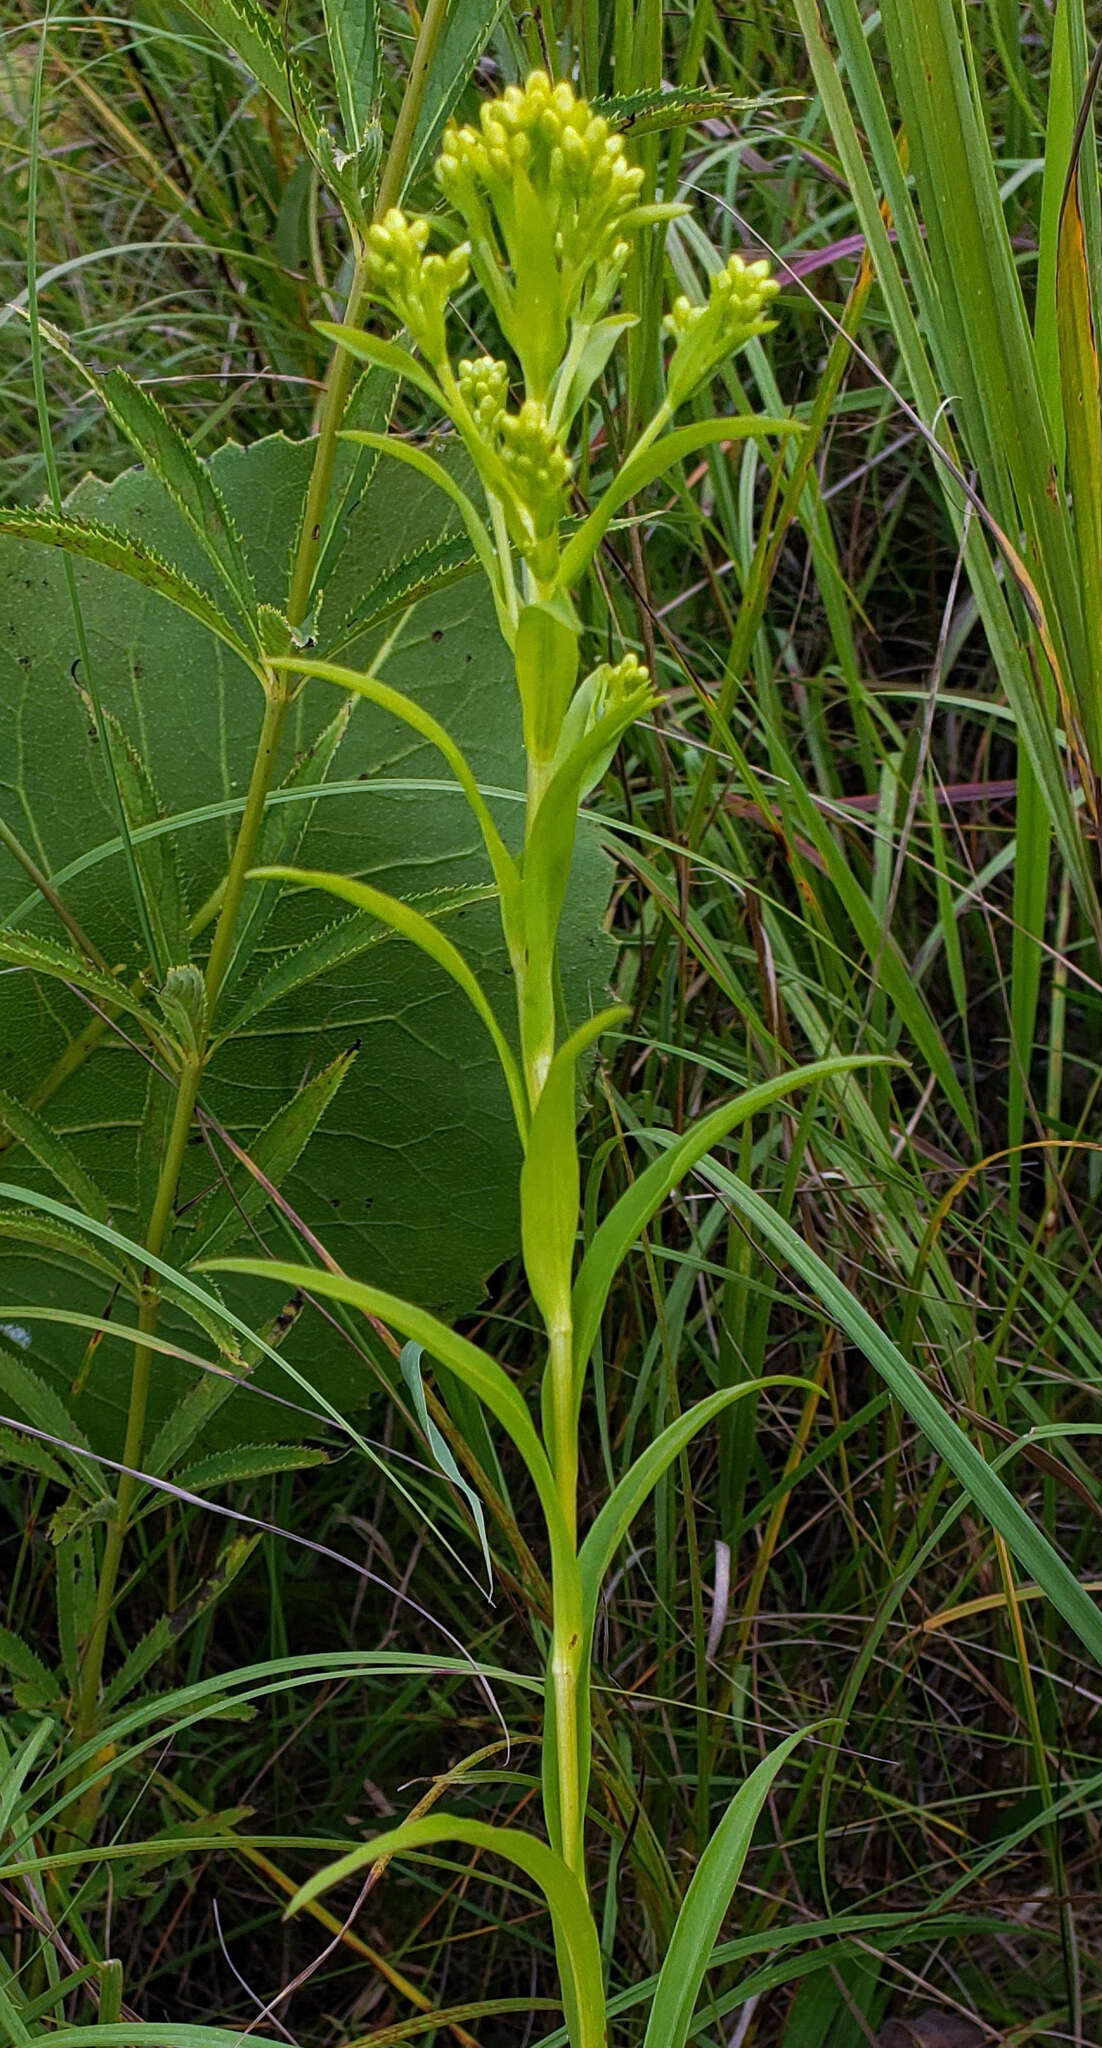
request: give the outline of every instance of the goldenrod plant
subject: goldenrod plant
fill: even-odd
[[[551,1562],[552,1615],[546,1654],[542,1785],[546,1843],[517,1830],[435,1815],[389,1831],[319,1872],[298,1894],[299,1906],[380,1859],[458,1841],[493,1851],[522,1868],[545,1895],[554,1926],[566,2023],[574,2048],[596,2048],[606,2037],[603,1960],[586,1878],[586,1812],[591,1760],[590,1668],[599,1589],[633,1517],[691,1438],[734,1401],[791,1379],[753,1380],[703,1399],[662,1432],[621,1479],[579,1542],[578,1449],[589,1358],[614,1276],[669,1190],[704,1153],[768,1102],[855,1063],[829,1059],[761,1085],[705,1118],[643,1174],[602,1223],[578,1264],[580,1176],[575,1123],[579,1063],[627,1011],[604,1009],[564,1036],[557,997],[557,941],[581,808],[630,726],[656,704],[654,680],[631,650],[580,675],[583,633],[575,596],[616,514],[685,452],[713,441],[792,433],[791,422],[752,414],[704,418],[678,428],[673,419],[733,353],[767,330],[778,286],[765,263],[732,256],[700,305],[679,294],[667,318],[666,393],[593,507],[574,517],[572,486],[586,401],[632,321],[615,303],[634,238],[659,233],[679,207],[640,203],[642,175],[605,119],[563,82],[537,71],[483,106],[479,126],[448,126],[434,170],[447,210],[428,219],[391,208],[366,232],[364,303],[404,328],[405,342],[347,323],[322,330],[350,356],[408,380],[451,422],[469,461],[469,483],[417,443],[354,429],[349,437],[430,477],[457,508],[492,592],[500,629],[513,656],[528,769],[522,852],[510,853],[469,766],[446,729],[383,679],[295,653],[270,658],[275,674],[325,681],[380,705],[436,744],[471,804],[495,883],[517,1000],[514,1039],[455,945],[409,906],[353,879],[284,867],[255,869],[253,879],[318,887],[376,917],[426,950],[466,993],[494,1039],[523,1151],[519,1194],[524,1268],[547,1338],[539,1427],[507,1375],[488,1353],[416,1306],[360,1279],[292,1264],[231,1260],[215,1268],[280,1279],[384,1320],[473,1392],[519,1451],[540,1501]],[[760,1809],[798,1734],[779,1745],[738,1792],[692,1879],[655,1993],[648,2036],[652,2048],[682,2048],[700,1984]],[[451,301],[471,275],[484,295],[509,355],[453,358]]]
[[[1087,1504],[1101,1350],[1072,1166],[1096,1158],[1069,1066],[1085,1046],[1097,988],[1075,905],[1093,906],[1089,721],[1052,715],[1080,669],[1064,507],[1046,465],[989,469],[1015,408],[974,405],[972,348],[934,344],[981,255],[1041,250],[1036,346],[1087,567],[1095,480],[1094,362],[1073,195],[1095,268],[1099,229],[1074,109],[1089,83],[1082,5],[1057,8],[1040,233],[1000,241],[999,207],[1028,207],[1033,144],[969,197],[952,127],[975,93],[969,161],[988,150],[989,29],[928,0],[916,43],[899,2],[863,21],[849,0],[799,7],[811,71],[766,16],[603,0],[503,10],[498,0],[328,0],[317,9],[214,0],[86,22],[45,5],[40,38],[8,42],[31,108],[0,174],[30,251],[3,345],[26,354],[37,433],[0,522],[0,701],[18,742],[0,801],[1,1418],[12,1548],[0,1639],[0,2037],[20,2048],[237,2048],[241,2039],[367,2043],[558,2014],[541,1910],[532,1983],[499,1985],[517,1897],[546,1901],[571,2048],[719,2040],[733,2023],[794,2042],[877,2030],[893,1997],[937,1972],[976,2009],[972,1949],[1029,1958],[989,2007],[991,2028],[1086,2036],[1098,1999],[1060,1828],[1097,1804],[1084,1656],[1102,1657]],[[449,1972],[411,1936],[393,1871],[378,1937],[355,1900],[384,1864],[412,1857],[438,1897],[453,1844],[489,1938]],[[900,454],[895,392],[845,376],[860,329],[866,364],[906,370],[916,426],[976,457],[944,471],[962,562],[933,534],[918,443]],[[1033,1113],[1042,931],[1053,992],[1043,1098],[1044,1215],[999,1177]],[[918,646],[929,566],[936,674],[904,692],[882,641],[882,562]],[[381,1648],[370,1567],[344,1538],[372,1485],[380,1545],[411,1554]],[[205,1868],[270,1891],[215,1967]],[[57,72],[103,132],[95,150],[42,147]],[[841,487],[889,510],[864,573],[831,524]],[[1016,840],[958,773],[998,773],[1019,738]],[[352,1960],[347,2004],[305,1991],[319,1936]],[[844,1901],[855,1837],[889,1846],[883,1891]],[[248,1979],[288,1898],[297,1915],[277,1991]],[[587,809],[623,858],[616,950],[597,941],[610,878]],[[1005,935],[1015,1046],[1000,1124],[997,1000]],[[224,315],[243,340],[211,406],[206,323]],[[474,1678],[515,1744],[489,1749],[456,1702]],[[843,282],[838,330],[795,286],[828,265]],[[474,1529],[510,1603],[487,1607],[464,1552]],[[785,108],[736,96],[763,75],[800,84]],[[805,88],[813,75],[838,143],[846,196]],[[142,465],[103,485],[86,469],[117,461],[116,429]],[[964,1658],[949,1690],[923,1677],[930,1648]],[[364,2021],[361,1965],[398,2006]],[[409,1814],[375,1833],[363,1786]],[[974,659],[979,611],[1007,696]],[[885,47],[907,88],[903,155]],[[1054,679],[1034,693],[1027,625]],[[957,747],[936,733],[947,678]],[[1049,904],[1049,825],[1065,871]],[[46,203],[80,195],[55,238]],[[795,168],[758,179],[758,146]],[[988,1676],[1001,1639],[1014,1690]],[[92,207],[123,193],[103,238]]]

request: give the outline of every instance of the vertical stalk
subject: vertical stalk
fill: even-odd
[[[268,677],[264,718],[205,973],[207,1016],[211,1021],[232,956],[244,884],[256,850],[293,686],[289,679]],[[289,590],[287,616],[293,628],[302,624],[309,609],[341,424],[349,392],[354,359],[338,348],[332,356]],[[137,1484],[130,1471],[121,1473],[106,1536],[93,1617],[74,1700],[74,1738],[78,1747],[94,1734],[107,1636]],[[403,187],[432,60],[447,18],[449,0],[428,0],[378,195],[377,215],[396,203]],[[171,1127],[144,1241],[146,1252],[159,1259],[167,1242],[207,1050],[207,1039],[181,1063]],[[123,1455],[124,1466],[140,1468],[154,1353],[147,1340],[156,1334],[161,1294],[155,1276],[147,1270],[141,1292]],[[357,242],[354,274],[345,310],[345,322],[352,325],[359,315],[367,283],[362,250]],[[75,1826],[90,1832],[99,1806],[99,1787],[91,1786],[76,1808]]]
[[[577,1571],[577,1494],[579,1462],[575,1396],[574,1337],[569,1273],[558,1301],[546,1304],[548,1347],[544,1434],[565,1531],[567,1557],[552,1556],[552,1636],[548,1668],[554,1703],[554,1741],[560,1854],[585,1891],[586,1887],[584,1831],[585,1788],[579,1737],[579,1694],[582,1682],[583,1634]],[[548,954],[526,946],[514,969],[526,1088],[531,1109],[536,1109],[555,1050],[555,943],[552,938]],[[529,751],[525,838],[530,845],[532,825],[547,784],[550,763]],[[555,1833],[547,1816],[549,1835]]]
[[[83,1656],[74,1705],[74,1739],[78,1748],[95,1730],[106,1641],[137,1484],[133,1471],[141,1465],[152,1370],[153,1348],[141,1339],[156,1335],[161,1296],[158,1278],[147,1268],[139,1301],[139,1341],[135,1344],[122,1462],[127,1469],[120,1473],[97,1584],[93,1622]],[[283,682],[269,685],[255,760],[205,974],[207,1014],[211,1019],[230,958],[245,879],[261,828],[288,699]],[[155,1260],[162,1256],[168,1237],[206,1055],[206,1042],[180,1063],[172,1122],[144,1241],[145,1248]],[[77,1833],[89,1832],[98,1811],[100,1787],[93,1784],[80,1801],[74,1818]]]

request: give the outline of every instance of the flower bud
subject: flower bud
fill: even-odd
[[[509,378],[508,368],[505,363],[487,356],[462,361],[458,366],[457,379],[461,394],[479,432],[492,447],[496,441],[496,432],[507,405]]]
[[[752,337],[769,331],[776,323],[764,317],[764,310],[781,289],[763,259],[748,263],[734,254],[723,268],[712,276],[708,301],[694,305],[685,295],[679,296],[663,323],[664,330],[674,338],[676,345],[667,369],[667,399],[673,409],[683,403],[715,369]]]
[[[390,307],[407,328],[411,338],[429,363],[437,367],[446,357],[446,316],[449,300],[465,281],[469,270],[469,251],[463,244],[443,255],[426,252],[430,224],[422,217],[407,217],[399,208],[393,208],[368,230],[366,254],[367,286],[372,296]]]
[[[502,414],[499,424],[501,458],[517,508],[522,516],[516,538],[523,551],[527,551],[526,542],[553,537],[565,509],[566,495],[574,468],[559,437],[550,425],[545,408],[538,400],[526,400],[516,415]]]

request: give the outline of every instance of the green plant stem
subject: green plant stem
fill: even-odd
[[[122,1461],[127,1470],[121,1472],[107,1532],[97,1586],[93,1622],[83,1657],[74,1716],[74,1742],[78,1748],[92,1736],[95,1727],[104,1653],[125,1540],[137,1485],[133,1470],[140,1464],[148,1404],[153,1353],[149,1345],[139,1342],[135,1348]],[[196,1053],[181,1068],[171,1128],[144,1245],[153,1258],[160,1258],[168,1234],[176,1190],[188,1140],[202,1067],[200,1056]],[[155,1334],[159,1308],[159,1290],[147,1271],[139,1302],[138,1329],[145,1338]],[[91,1827],[98,1805],[98,1787],[91,1787],[79,1805],[76,1822],[78,1834]]]
[[[104,973],[111,973],[109,965],[41,869],[4,820],[0,817],[0,843],[11,855],[62,923],[77,947],[94,966]]]
[[[106,1641],[137,1484],[133,1471],[141,1465],[153,1361],[152,1347],[140,1341],[135,1346],[122,1463],[126,1468],[120,1475],[104,1547],[97,1587],[93,1622],[83,1658],[75,1706],[74,1737],[77,1748],[91,1737],[95,1728]],[[205,974],[208,1018],[212,1018],[218,994],[230,961],[243,888],[261,828],[288,700],[283,682],[270,685],[250,782]],[[171,1126],[144,1241],[152,1258],[160,1258],[166,1246],[206,1055],[205,1043],[181,1063]],[[143,1338],[155,1336],[161,1300],[159,1284],[147,1272],[139,1301],[138,1328]],[[81,1799],[74,1819],[77,1832],[85,1836],[95,1822],[100,1788],[96,1784]]]
[[[380,183],[376,206],[376,217],[380,218],[400,200],[405,183],[414,139],[433,59],[447,19],[450,0],[428,0],[424,13],[392,139]]]
[[[582,1681],[583,1635],[576,1572],[564,1584],[564,1572],[552,1571],[552,1633],[550,1669],[555,1701],[556,1773],[563,1858],[585,1889],[584,1796],[579,1739],[578,1699]],[[549,1330],[549,1380],[548,1449],[571,1553],[577,1554],[578,1437],[574,1388],[573,1327],[568,1294]]]
[[[577,1572],[577,1499],[579,1466],[572,1305],[569,1281],[560,1300],[548,1306],[548,1353],[544,1432],[571,1562],[552,1562],[552,1633],[548,1669],[554,1700],[554,1735],[560,1854],[586,1890],[584,1830],[585,1791],[579,1741],[579,1701],[585,1653]],[[531,1110],[536,1109],[555,1050],[555,954],[553,940],[549,958],[526,945],[514,966],[526,1089]],[[526,843],[546,784],[535,756],[530,753],[526,817]],[[549,1814],[545,1816],[551,1838],[555,1839]]]
[[[283,678],[268,686],[264,714],[248,789],[205,972],[208,1023],[213,1022],[215,1007],[232,955],[236,925],[247,873],[252,861],[262,824],[290,695]]]
[[[293,628],[301,626],[309,610],[320,547],[323,522],[330,491],[340,429],[356,364],[349,351],[337,348],[332,355],[320,418],[314,460],[304,508],[287,606],[287,619]],[[432,60],[447,17],[448,0],[428,0],[395,127],[381,177],[375,208],[376,220],[398,203],[403,189]],[[354,273],[344,311],[344,325],[355,326],[361,313],[367,282],[363,249],[357,245]]]
[[[309,610],[320,547],[324,514],[332,482],[338,435],[349,393],[355,360],[347,350],[337,348],[333,353],[320,417],[315,454],[302,517],[287,605],[287,620],[294,629],[302,625]],[[358,254],[344,313],[344,324],[355,325],[361,309],[367,282],[362,254]]]

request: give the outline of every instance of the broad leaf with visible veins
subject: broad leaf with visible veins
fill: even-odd
[[[351,1274],[445,1312],[475,1305],[489,1269],[516,1249],[517,1149],[504,1085],[485,1029],[448,978],[418,951],[367,922],[335,917],[332,900],[292,890],[275,899],[270,918],[246,900],[246,957],[236,963],[218,1019],[237,1026],[215,1055],[200,1100],[240,1145],[271,1161],[287,1202]],[[139,833],[156,814],[177,820],[169,835],[138,842],[139,864],[158,903],[181,895],[193,918],[222,879],[263,708],[259,686],[227,644],[149,589],[91,563],[75,564],[93,667]],[[271,804],[261,858],[356,876],[441,914],[508,1026],[512,993],[480,836],[442,761],[410,731],[362,700],[334,725],[345,699],[330,685],[311,681],[298,701],[279,773],[298,802]],[[57,551],[5,536],[0,539],[0,713],[7,742],[0,768],[0,813],[56,886],[109,965],[129,977],[147,965]],[[416,477],[388,464],[355,479],[326,548],[327,577],[314,650],[362,667],[400,626],[385,677],[429,707],[461,742],[483,787],[507,793],[523,786],[512,671],[480,578],[469,576],[347,638],[365,593],[448,526],[448,504]],[[55,979],[18,967],[0,974],[0,1090],[37,1110],[105,1198],[120,1233],[141,1236],[138,1189],[152,1186],[163,1129],[162,1085],[141,1051],[141,1027],[125,1016],[47,1097],[38,1094],[93,1011]],[[0,1240],[0,1306],[32,1335],[25,1362],[63,1388],[83,1380],[73,1410],[99,1448],[117,1447],[129,1378],[128,1346],[109,1339],[82,1365],[88,1332],[32,1318],[35,1302],[103,1316],[111,1294],[98,1269],[84,1274],[60,1253],[38,1256],[25,1237]],[[249,450],[225,447],[211,462],[263,601],[281,607],[312,450],[276,437]],[[68,509],[133,535],[214,595],[213,570],[160,483],[138,471],[108,486],[86,479]],[[575,1019],[601,1004],[609,961],[601,923],[608,872],[590,839],[581,851],[564,938],[564,986]],[[369,1392],[370,1374],[346,1342],[310,1312],[284,1338],[285,1355],[346,1410]],[[227,1211],[211,1157],[195,1138],[168,1256],[182,1266],[214,1228],[226,1248]],[[70,943],[15,861],[0,851],[0,926]],[[296,1419],[245,1389],[234,1392],[216,1431],[243,1441],[302,1431]],[[69,1199],[37,1152],[12,1134],[0,1160],[0,1178]],[[302,1253],[269,1204],[249,1197],[242,1246]],[[157,1359],[152,1416],[162,1420],[196,1376],[192,1367]],[[240,1313],[270,1316],[278,1304],[268,1287],[232,1295]],[[503,831],[516,843],[521,806],[503,793],[493,803]],[[209,1338],[167,1310],[165,1328],[209,1356]],[[300,1112],[286,1105],[355,1046],[344,1077],[307,1089]],[[120,1297],[110,1313],[130,1324],[133,1305]],[[265,1383],[299,1398],[273,1367]],[[201,965],[211,925],[193,944]]]

